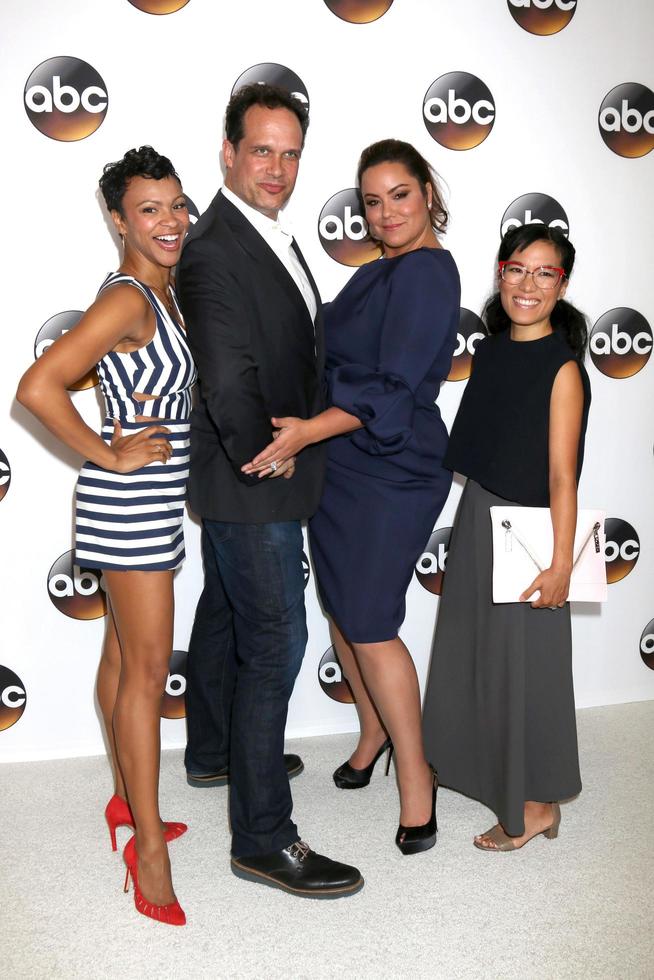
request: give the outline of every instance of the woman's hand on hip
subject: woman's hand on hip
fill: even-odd
[[[112,469],[121,473],[128,473],[139,469],[150,463],[156,462],[165,463],[172,455],[172,445],[163,434],[171,431],[164,425],[153,425],[127,436],[122,436],[122,427],[118,421],[114,419],[114,429],[110,445],[115,457]]]

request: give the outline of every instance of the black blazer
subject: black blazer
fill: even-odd
[[[288,271],[244,215],[219,192],[191,231],[182,253],[177,276],[177,287],[191,350],[199,372],[199,397],[191,417],[190,507],[201,517],[219,521],[257,523],[297,520],[311,516],[319,504],[324,474],[324,446],[309,446],[298,456],[295,475],[291,479],[247,477],[239,470],[272,440],[271,417],[294,416],[308,418],[323,410],[324,348],[320,299],[314,280],[297,246],[293,245],[315,293],[318,310],[315,328],[303,297]]]

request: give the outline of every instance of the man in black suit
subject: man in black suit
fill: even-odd
[[[291,818],[292,804],[287,769],[301,769],[300,759],[282,755],[288,703],[307,643],[301,522],[318,507],[324,472],[323,447],[309,446],[297,460],[274,465],[263,478],[241,471],[271,440],[271,417],[310,417],[322,410],[323,341],[319,294],[295,240],[279,226],[278,215],[294,189],[308,118],[304,105],[285,91],[265,84],[239,89],[227,106],[223,153],[226,170],[224,186],[193,229],[181,259],[178,283],[191,348],[199,371],[200,396],[191,421],[190,505],[202,518],[205,585],[197,610],[188,657],[186,704],[189,738],[185,762],[190,783],[207,786],[229,776],[233,873],[307,897],[336,897],[357,892],[364,883],[357,869],[316,854],[302,841]]]

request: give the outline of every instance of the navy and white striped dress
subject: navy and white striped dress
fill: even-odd
[[[196,379],[196,371],[181,324],[182,320],[174,290],[169,289],[180,321],[175,320],[149,287],[130,276],[114,272],[105,281],[100,289],[119,283],[129,284],[141,290],[153,308],[156,324],[154,336],[146,346],[129,353],[111,351],[99,361],[97,370],[106,408],[102,437],[108,445],[112,440],[114,418],[120,422],[124,436],[148,427],[137,415],[152,419],[149,425],[165,424],[171,431],[167,436],[173,448],[172,457],[167,462],[155,461],[128,474],[104,469],[88,460],[81,469],[76,488],[76,562],[83,567],[116,570],[171,570],[178,567],[185,558],[183,527],[184,506],[189,468],[189,441],[191,401],[191,388]],[[134,392],[151,396],[144,401],[133,398]]]

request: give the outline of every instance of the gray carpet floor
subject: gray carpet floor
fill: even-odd
[[[350,753],[353,735],[298,740],[287,747],[302,754],[307,770],[292,782],[298,828],[315,850],[358,865],[367,879],[364,890],[352,898],[326,902],[304,900],[236,879],[229,870],[226,790],[193,790],[185,784],[180,751],[164,753],[161,786],[163,816],[189,822],[189,834],[170,845],[176,891],[189,919],[186,928],[166,927],[138,915],[122,888],[124,873],[120,856],[111,852],[102,810],[111,792],[107,764],[103,758],[2,765],[0,803],[0,975],[5,978],[84,978],[122,980],[161,978],[430,978],[654,978],[652,903],[654,888],[654,702],[581,710],[578,717],[584,788],[579,798],[563,806],[560,837],[552,842],[540,837],[513,854],[485,854],[472,847],[472,836],[495,822],[486,807],[450,792],[439,790],[437,847],[425,854],[404,858],[393,845],[399,809],[395,782],[378,771],[367,790],[345,793],[334,788],[331,770]]]

